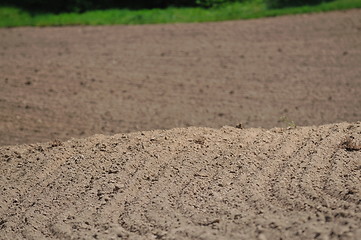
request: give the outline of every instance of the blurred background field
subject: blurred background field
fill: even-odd
[[[130,1],[124,1],[108,0],[104,1],[94,0],[76,0],[64,1],[56,0],[52,1],[38,0],[0,0],[0,27],[33,26],[52,26],[75,25],[104,25],[127,24],[145,24],[168,23],[193,22],[211,22],[229,20],[245,19],[277,16],[281,15],[341,10],[356,8],[361,8],[361,0],[280,0],[160,0],[146,1],[142,0]]]

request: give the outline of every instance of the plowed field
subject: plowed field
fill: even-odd
[[[361,10],[292,16],[256,20],[215,23],[135,26],[37,28],[0,29],[0,239],[303,239],[361,239]]]
[[[361,120],[361,10],[321,14],[292,16],[256,20],[213,23],[136,26],[28,28],[0,29],[0,145],[40,142],[56,139],[65,140],[74,137],[84,137],[96,134],[111,134],[147,130],[194,126],[219,128],[225,125],[235,126],[241,122],[246,127],[286,127],[294,122],[298,126],[316,125],[346,121],[352,122]]]

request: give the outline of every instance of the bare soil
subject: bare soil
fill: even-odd
[[[0,29],[0,239],[289,239],[361,239],[361,10],[217,23],[136,26],[26,28]]]
[[[0,235],[2,239],[218,239],[360,239],[361,229],[361,122],[325,125],[318,127],[299,127],[294,129],[276,128],[270,130],[224,127],[220,129],[200,128],[195,127],[121,134],[111,136],[97,135],[84,139],[5,147],[0,148],[0,194]]]
[[[361,10],[321,14],[292,16],[245,21],[236,21],[216,23],[134,26],[24,28],[0,29],[0,145],[41,142],[57,139],[64,140],[74,137],[84,137],[96,134],[111,134],[147,130],[194,126],[219,128],[225,125],[235,126],[241,122],[246,127],[261,127],[268,128],[286,126],[293,122],[299,126],[316,125],[346,121],[352,122],[361,120]]]

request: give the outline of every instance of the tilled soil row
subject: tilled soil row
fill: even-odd
[[[1,181],[0,236],[4,239],[315,239],[361,239],[361,122],[310,127],[262,129],[241,129],[226,127],[219,129],[191,128],[118,134],[111,137],[100,135],[85,139],[7,147],[0,148],[0,175]]]

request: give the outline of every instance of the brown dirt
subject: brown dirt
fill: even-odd
[[[0,214],[0,235],[5,239],[259,239],[361,239],[361,149],[347,147],[361,145],[361,122],[325,125],[318,127],[299,127],[294,129],[276,128],[270,130],[224,127],[220,129],[194,128],[150,131],[110,136],[98,135],[85,139],[7,147],[0,148],[1,203]]]
[[[352,122],[361,120],[361,10],[321,14],[278,17],[280,18],[214,23],[137,26],[26,28],[0,29],[0,145],[40,142],[56,139],[65,140],[74,137],[83,137],[101,133],[106,134],[190,126],[213,127],[218,128],[225,125],[236,126],[241,121],[245,127],[262,127],[267,128],[284,126],[293,121],[299,126],[316,125],[346,121]]]
[[[302,239],[361,239],[361,60],[361,9],[342,12],[217,23],[138,26],[40,28],[0,29],[0,200],[0,239]],[[73,137],[84,137],[98,133],[109,134],[123,132],[112,136],[99,135],[68,140]],[[226,125],[235,126],[242,122],[244,128],[220,127]],[[247,128],[261,126],[273,129]],[[174,128],[173,130],[145,130]],[[298,125],[322,125],[302,127]]]

